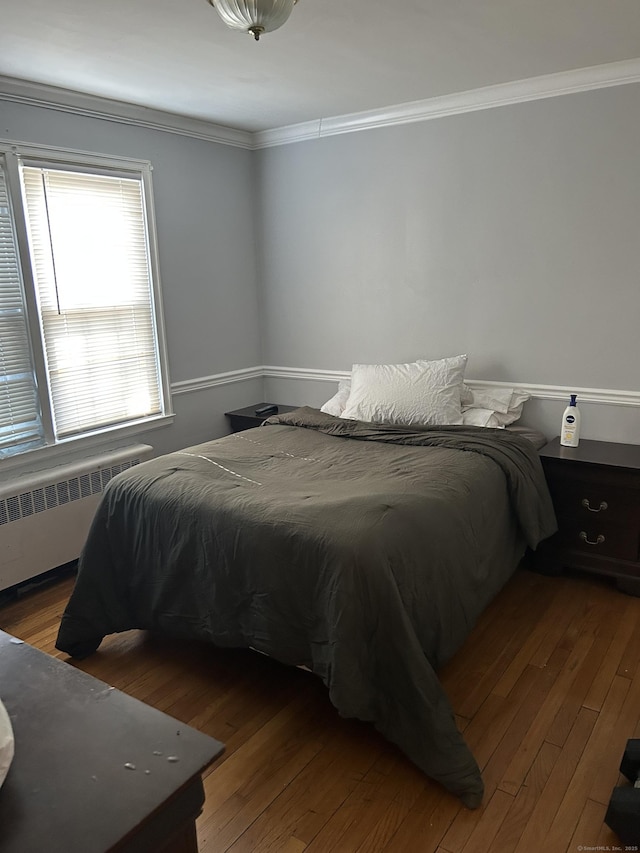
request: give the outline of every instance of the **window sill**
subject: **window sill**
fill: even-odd
[[[80,457],[87,457],[100,452],[117,449],[122,446],[124,441],[156,429],[171,425],[175,416],[171,413],[144,420],[62,441],[56,444],[40,447],[0,460],[0,472],[4,480],[10,472],[18,477],[68,463]]]

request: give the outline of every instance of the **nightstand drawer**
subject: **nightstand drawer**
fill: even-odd
[[[588,519],[584,522],[576,519],[559,518],[559,531],[557,535],[557,543],[561,548],[596,556],[610,557],[623,560],[637,561],[639,552],[639,537],[637,528],[630,525],[623,525],[607,522],[604,518]]]
[[[576,448],[562,446],[558,436],[539,451],[557,516],[559,531],[542,546],[537,564],[544,573],[556,573],[567,567],[612,576],[621,591],[640,596],[640,446],[582,439]]]
[[[584,519],[586,523],[597,519],[607,523],[628,524],[636,524],[640,518],[640,494],[637,490],[627,489],[623,487],[580,480],[553,480],[548,484],[557,514],[574,519]]]

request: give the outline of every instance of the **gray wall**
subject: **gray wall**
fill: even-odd
[[[348,370],[354,361],[398,361],[468,352],[470,378],[548,385],[640,391],[639,295],[640,175],[640,85],[632,84],[406,125],[342,135],[252,152],[186,137],[33,106],[0,102],[0,137],[152,161],[171,380],[175,383],[262,364],[314,370]],[[175,424],[141,436],[162,453],[227,431],[223,411],[266,398],[286,403],[319,405],[333,393],[334,383],[280,378],[250,380],[174,395]],[[639,442],[640,408],[583,404],[583,437]],[[533,400],[525,408],[525,421],[555,435],[564,401]]]
[[[476,112],[409,125],[371,130],[258,151],[259,219],[259,260],[265,364],[347,371],[353,362],[400,361],[467,353],[469,378],[600,389],[640,390],[640,157],[640,85],[634,84]],[[583,409],[583,437],[640,441],[640,410],[636,407],[586,405]],[[267,382],[267,395],[289,394],[289,403],[328,398],[335,385],[274,379]],[[528,420],[551,435],[557,433],[564,401],[527,403]]]
[[[153,166],[153,183],[163,299],[171,380],[175,383],[261,364],[254,229],[253,190],[251,183],[251,151],[182,136],[33,106],[0,101],[0,138],[117,156],[150,160]],[[256,379],[173,396],[176,418],[172,426],[158,428],[141,437],[161,453],[209,439],[228,431],[223,411],[262,399],[263,382]]]

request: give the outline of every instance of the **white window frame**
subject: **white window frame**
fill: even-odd
[[[173,416],[164,317],[161,294],[159,261],[151,175],[153,167],[149,161],[117,158],[105,155],[0,139],[0,157],[3,157],[14,223],[19,263],[24,291],[28,327],[31,344],[34,370],[38,384],[44,434],[44,444],[0,459],[0,472],[18,469],[40,467],[73,454],[119,444],[121,440],[173,422]],[[36,292],[31,265],[28,233],[20,174],[20,167],[23,162],[54,168],[68,168],[76,171],[97,170],[105,174],[112,173],[141,180],[143,189],[152,285],[151,303],[157,338],[162,413],[126,423],[97,429],[67,438],[56,439],[54,433],[40,324],[36,299]]]

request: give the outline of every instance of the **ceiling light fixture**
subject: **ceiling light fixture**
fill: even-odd
[[[297,0],[207,0],[214,7],[226,25],[231,28],[249,33],[258,41],[261,35],[266,32],[270,32],[282,26],[289,17]]]

